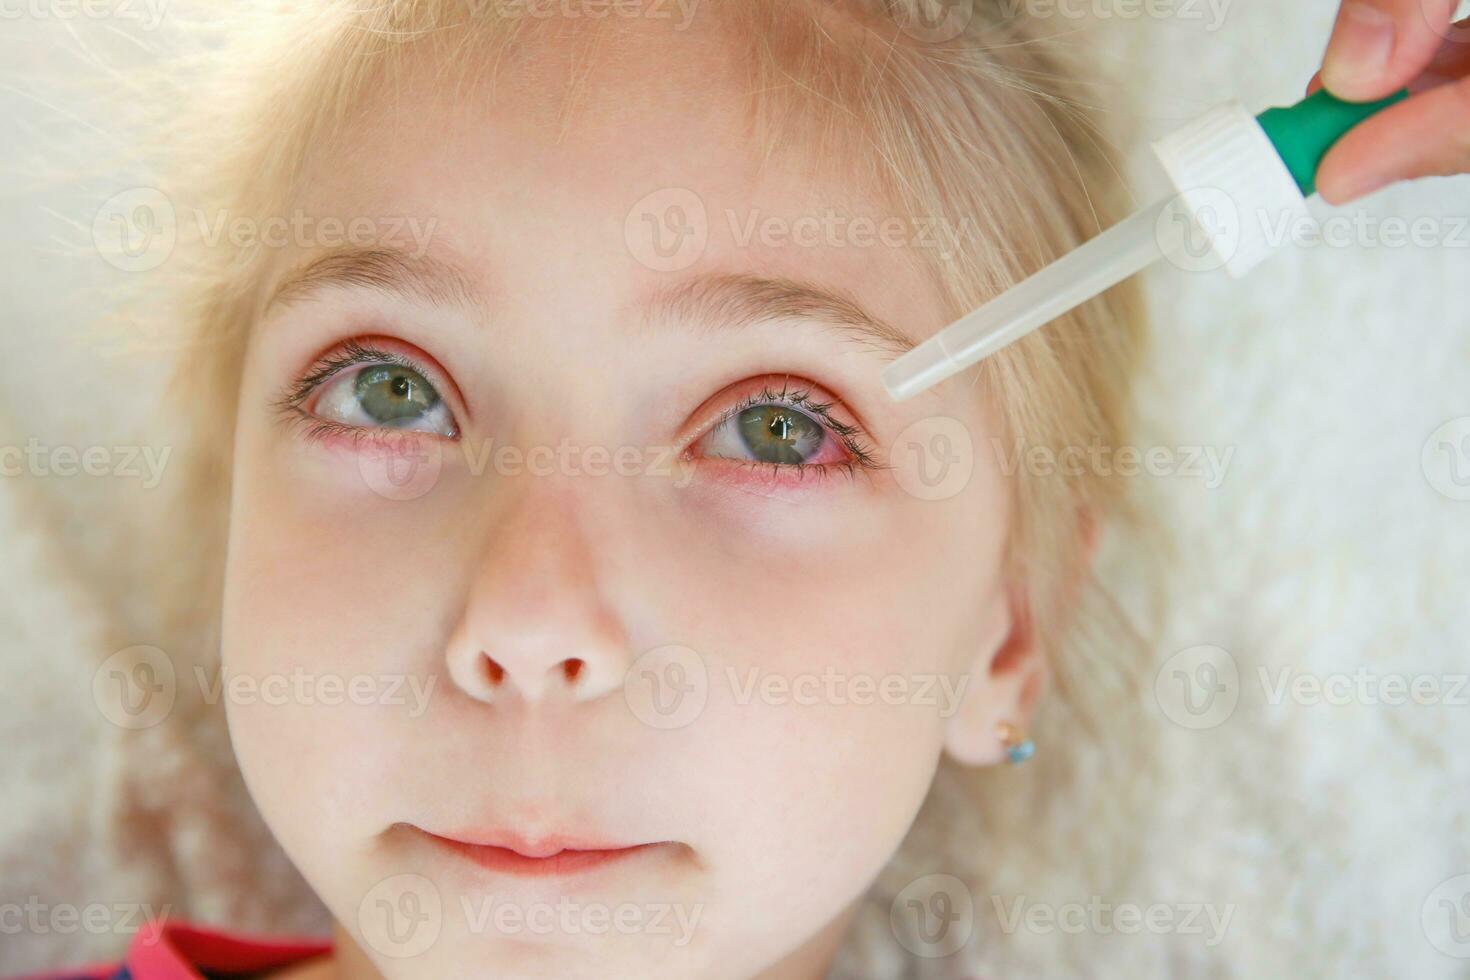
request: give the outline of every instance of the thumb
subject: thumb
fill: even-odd
[[[1458,0],[1344,0],[1336,19],[1323,64],[1322,81],[1333,94],[1347,101],[1368,101],[1386,97],[1423,71],[1447,35]]]

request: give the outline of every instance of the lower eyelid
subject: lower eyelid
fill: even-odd
[[[742,492],[761,497],[783,497],[791,494],[816,493],[827,495],[851,489],[875,487],[873,469],[854,463],[834,463],[815,465],[776,464],[747,460],[735,460],[718,457],[703,457],[692,461],[695,482],[699,482],[700,471],[706,471],[705,485]]]
[[[318,417],[297,410],[288,423],[300,438],[313,445],[353,452],[372,451],[397,456],[412,452],[420,452],[425,440],[440,440],[447,438],[434,433],[412,430],[401,430],[372,426],[356,426]]]

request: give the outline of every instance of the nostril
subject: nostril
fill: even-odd
[[[485,673],[492,687],[497,687],[502,684],[505,676],[505,669],[492,658],[486,656],[483,659]]]
[[[530,697],[539,696],[540,684],[534,682],[533,678],[527,676],[526,680],[532,681],[528,687],[523,686],[519,678],[511,679],[509,669],[487,653],[482,653],[480,657],[480,670],[488,691],[497,691],[505,687],[513,687],[522,688],[521,693]],[[561,672],[566,684],[570,686],[576,685],[587,667],[587,662],[581,658],[566,658],[550,669]],[[537,673],[532,666],[528,665],[527,675]]]

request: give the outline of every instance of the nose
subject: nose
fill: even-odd
[[[589,702],[620,689],[630,662],[625,629],[597,581],[592,547],[578,523],[575,505],[563,495],[553,496],[531,488],[513,510],[491,526],[476,561],[465,603],[445,653],[451,681],[472,697],[489,704],[555,701]]]

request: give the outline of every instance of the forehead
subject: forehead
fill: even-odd
[[[755,137],[749,58],[727,26],[712,18],[693,17],[686,23],[642,18],[583,25],[557,18],[524,24],[504,45],[420,45],[385,67],[334,137],[314,148],[299,190],[298,209],[342,219],[414,217],[466,262],[478,288],[500,302],[564,294],[568,280],[580,283],[584,298],[598,288],[641,294],[666,289],[682,274],[757,274],[825,281],[887,320],[922,336],[942,323],[941,303],[922,255],[923,218],[901,213],[873,188],[871,161],[855,132],[850,153],[821,152],[797,138],[766,145]],[[799,113],[801,101],[767,93],[766,107]]]

